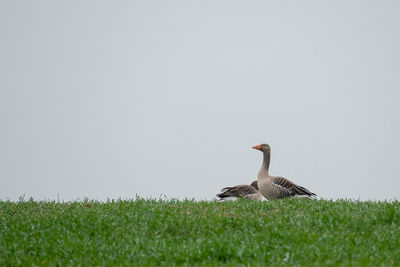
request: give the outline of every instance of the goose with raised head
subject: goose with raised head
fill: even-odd
[[[258,189],[257,181],[253,181],[250,185],[239,185],[231,187],[226,187],[221,190],[222,192],[216,195],[221,199],[219,200],[236,200],[236,199],[241,197],[246,198],[253,200],[262,200],[262,196]]]
[[[255,149],[260,150],[263,154],[263,162],[260,170],[258,174],[258,186],[259,190],[264,197],[268,199],[278,199],[297,196],[300,197],[311,197],[316,196],[316,194],[303,187],[298,185],[283,177],[275,176],[270,176],[268,171],[269,171],[270,160],[271,154],[271,147],[267,144],[261,144],[252,147]]]

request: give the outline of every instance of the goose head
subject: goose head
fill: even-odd
[[[270,146],[267,144],[261,144],[254,146],[251,148],[259,150],[263,152],[270,152],[271,150]]]

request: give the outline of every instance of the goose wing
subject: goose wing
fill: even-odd
[[[277,198],[282,198],[294,196],[298,195],[302,195],[312,197],[310,196],[315,196],[317,195],[313,193],[304,187],[297,185],[289,180],[283,177],[272,177],[272,183]]]
[[[245,197],[249,195],[255,194],[259,191],[257,189],[252,186],[248,185],[238,185],[236,186],[230,187],[226,187],[221,190],[223,192],[218,194],[217,193],[217,197],[223,198],[230,197]]]

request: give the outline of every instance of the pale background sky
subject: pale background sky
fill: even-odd
[[[263,142],[270,143],[272,150],[270,174],[286,177],[318,194],[321,198],[400,199],[400,152],[400,1],[337,1],[0,1],[0,199],[16,200],[24,194],[27,198],[72,200],[87,197],[91,199],[154,197],[213,199],[221,187],[252,182],[256,178],[263,155],[250,147]]]

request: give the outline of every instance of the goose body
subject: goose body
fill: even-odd
[[[304,187],[298,185],[283,177],[275,176],[270,176],[268,172],[269,168],[271,150],[269,144],[263,144],[252,147],[255,149],[260,150],[263,154],[263,162],[260,170],[258,174],[258,187],[260,192],[265,198],[270,199],[280,199],[290,197],[312,197],[316,195]]]
[[[219,200],[235,200],[241,197],[246,198],[253,200],[262,200],[262,196],[258,189],[257,181],[255,181],[250,185],[239,185],[231,187],[226,187],[221,190],[222,192],[216,195],[221,199]]]

